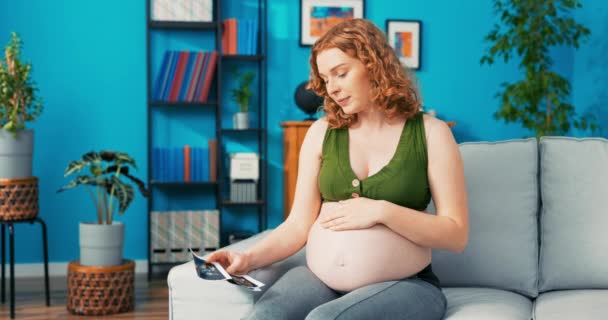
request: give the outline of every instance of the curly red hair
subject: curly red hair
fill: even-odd
[[[402,67],[394,51],[390,46],[383,32],[370,21],[362,19],[349,19],[334,26],[314,43],[310,58],[311,72],[309,82],[307,87],[312,90],[318,95],[325,98],[323,108],[330,127],[335,128],[347,127],[356,122],[357,118],[356,114],[349,115],[344,113],[341,107],[328,95],[324,81],[320,76],[316,61],[319,53],[326,49],[337,48],[362,62],[366,69],[370,80],[372,103],[382,108],[389,119],[399,115],[409,118],[413,117],[420,108],[419,93],[412,78]]]

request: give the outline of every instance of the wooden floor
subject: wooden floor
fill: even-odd
[[[17,278],[15,284],[16,288],[15,305],[15,319],[27,320],[100,319],[129,319],[168,320],[168,289],[165,277],[158,277],[148,283],[146,275],[137,275],[135,282],[135,310],[131,312],[102,317],[82,316],[74,316],[66,309],[67,282],[65,277],[54,277],[50,278],[51,307],[47,307],[45,303],[44,284],[44,278]],[[7,281],[6,301],[0,305],[0,319],[10,319],[9,285]]]

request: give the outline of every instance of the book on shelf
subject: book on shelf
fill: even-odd
[[[171,21],[194,22],[213,22],[213,0],[150,0],[151,2],[150,11],[151,9],[150,16],[152,21]]]
[[[152,96],[156,101],[167,102],[198,102],[203,103],[207,102],[217,63],[218,52],[214,51],[209,52],[197,51],[166,51],[163,58],[155,83]]]
[[[154,147],[152,150],[152,176],[154,181],[159,182],[216,182],[216,169],[217,141],[214,139],[208,141],[208,145],[197,147],[186,146],[173,148],[171,147]]]
[[[208,141],[209,154],[208,152],[209,160],[209,173],[210,175],[209,180],[213,182],[217,182],[217,158],[219,150],[218,149],[218,143],[216,139],[212,139]]]
[[[258,24],[256,20],[246,19],[228,18],[222,21],[223,28],[222,39],[222,43],[223,53],[229,55],[253,55],[257,54],[257,50]]]

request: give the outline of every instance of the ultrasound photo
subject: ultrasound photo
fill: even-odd
[[[231,275],[232,279],[230,279],[227,281],[233,284],[242,286],[246,287],[255,291],[261,291],[260,287],[264,286],[264,284],[246,275],[242,276],[235,275]]]
[[[247,275],[240,276],[238,275],[230,275],[218,262],[209,263],[202,257],[196,254],[190,249],[192,255],[195,263],[197,275],[201,278],[207,280],[226,280],[231,283],[238,286],[245,287],[254,291],[261,291],[260,287],[264,286],[265,284]]]
[[[230,275],[229,275],[219,263],[210,263],[206,262],[203,258],[197,255],[191,251],[196,267],[197,274],[200,278],[208,280],[222,280],[231,279]]]

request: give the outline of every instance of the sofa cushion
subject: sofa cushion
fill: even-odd
[[[446,313],[444,319],[447,320],[484,320],[488,319],[499,320],[530,320],[532,312],[532,303],[530,299],[519,294],[503,290],[484,288],[444,288],[443,290],[448,302]]]
[[[543,137],[540,141],[540,167],[542,207],[540,218],[540,232],[541,236],[539,290],[544,291],[559,289],[575,289],[608,288],[608,273],[606,269],[608,265],[608,234],[606,230],[608,223],[608,140],[600,138],[587,138],[583,139],[562,137]]]
[[[608,304],[605,303],[608,301],[608,290],[569,290],[565,291],[555,291],[540,294],[534,304],[534,320],[569,320],[573,319],[582,320],[588,320],[605,319],[608,314]]]
[[[538,160],[537,141],[533,138],[488,143],[486,142],[462,143],[459,147],[463,159],[468,199],[470,221],[469,242],[464,251],[459,254],[441,250],[434,250],[432,260],[433,267],[443,286],[453,286],[460,287],[475,286],[490,287],[515,291],[530,297],[537,296],[538,241],[537,232],[537,213],[539,204],[537,176]],[[431,212],[435,211],[432,203],[427,210]]]

